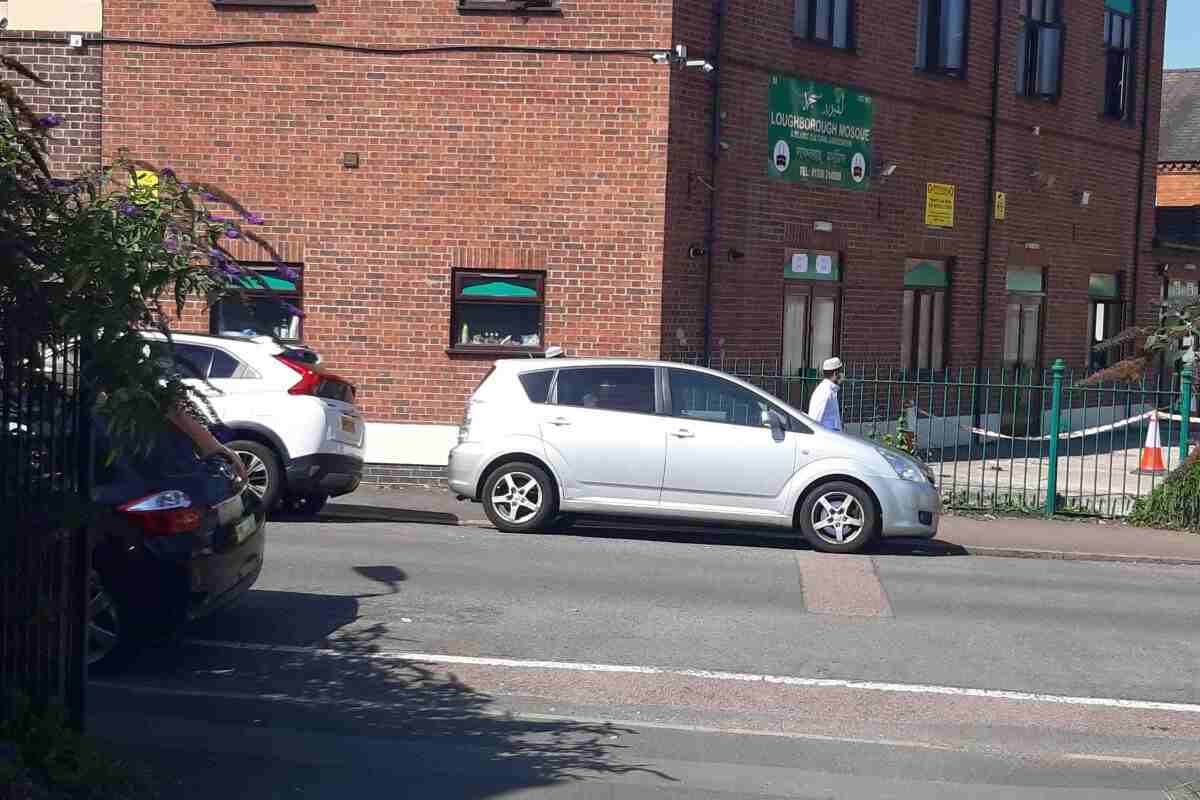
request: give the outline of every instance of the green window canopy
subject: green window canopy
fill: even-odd
[[[1044,281],[1042,269],[1009,269],[1007,273],[1006,282],[1006,289],[1011,292],[1030,293],[1042,293],[1044,289]]]
[[[248,276],[239,279],[239,283],[243,288],[250,289],[263,289],[265,283],[265,288],[273,291],[288,292],[293,292],[297,291],[297,287],[295,283],[280,278],[265,274],[258,274],[254,277]]]
[[[948,285],[948,279],[945,262],[919,259],[906,259],[905,266],[904,284],[905,288],[925,288],[946,289]]]
[[[465,287],[462,291],[462,297],[492,297],[515,298],[537,298],[537,292],[534,288],[514,282],[500,280],[486,283],[477,284]]]
[[[1125,14],[1133,15],[1134,11],[1134,0],[1105,0],[1105,7],[1109,10]]]
[[[1093,299],[1114,300],[1119,299],[1119,291],[1118,276],[1110,274],[1100,274],[1092,273],[1089,279],[1089,297]]]

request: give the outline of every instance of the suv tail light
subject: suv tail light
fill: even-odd
[[[353,404],[356,394],[353,384],[337,375],[312,369],[309,365],[282,355],[276,355],[275,358],[300,376],[298,382],[288,390],[291,395],[309,395]]]
[[[183,492],[176,490],[169,490],[140,498],[119,506],[118,511],[134,522],[149,536],[162,536],[190,532],[199,528],[201,521],[201,513],[192,506],[191,498]]]

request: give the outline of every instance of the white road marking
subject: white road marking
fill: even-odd
[[[850,689],[883,693],[954,696],[1025,702],[1200,714],[1200,704],[1064,695],[932,685],[802,677],[696,669],[683,669],[648,666],[464,656],[408,652],[382,651],[365,654],[339,651],[335,649],[239,642],[204,640],[187,640],[190,644],[207,647],[298,655],[316,655],[324,657],[389,661],[399,661],[587,672],[674,676],[736,682],[756,682],[812,688]]]
[[[1162,762],[1154,759],[1111,755],[1085,754],[1064,754],[1061,758],[1073,760],[1081,760],[1127,764],[1141,766],[1161,766]]]

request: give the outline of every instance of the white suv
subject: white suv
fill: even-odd
[[[330,497],[355,491],[361,480],[366,425],[354,403],[356,390],[350,382],[319,368],[311,351],[283,347],[268,337],[251,338],[172,333],[173,351],[169,354],[186,382],[205,398],[232,440],[227,443],[243,459],[249,474],[249,488],[262,499],[267,509],[281,507],[293,513],[316,514]],[[161,334],[145,333],[153,348],[166,357],[169,345]]]

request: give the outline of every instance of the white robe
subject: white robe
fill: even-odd
[[[839,402],[840,386],[828,379],[824,379],[814,391],[810,399],[809,410],[809,416],[829,430],[842,431],[842,421]]]

